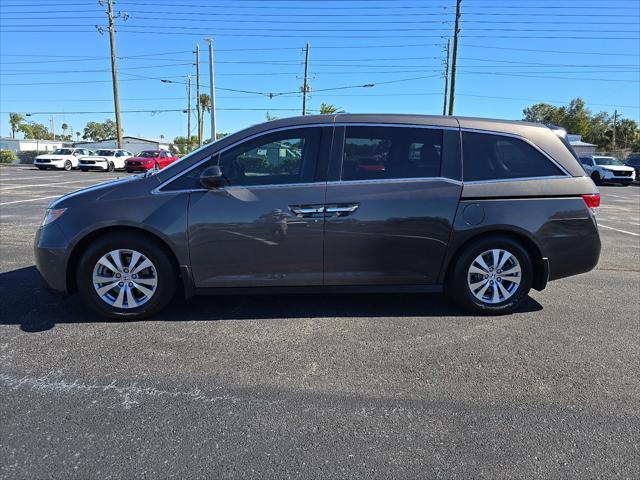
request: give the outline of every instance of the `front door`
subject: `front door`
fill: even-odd
[[[291,286],[322,284],[323,252],[323,206],[326,187],[325,174],[332,131],[331,127],[304,127],[268,133],[246,141],[213,157],[209,164],[219,164],[227,185],[219,190],[199,190],[191,192],[188,221],[189,247],[194,281],[197,287]],[[188,174],[195,179],[206,166],[206,162]]]
[[[331,170],[339,180],[328,181],[326,200],[325,252],[325,285],[415,284],[436,284],[449,241],[453,221],[461,193],[459,143],[459,130],[397,126],[348,126],[336,128],[336,137],[342,148],[334,146],[334,151],[343,153],[332,158]]]

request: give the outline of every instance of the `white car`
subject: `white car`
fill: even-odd
[[[79,168],[84,172],[91,170],[99,170],[112,172],[117,169],[121,170],[125,169],[125,163],[126,159],[130,158],[134,155],[127,151],[120,149],[101,149],[96,151],[93,155],[79,158]]]
[[[35,157],[33,165],[42,170],[50,168],[69,170],[78,167],[78,158],[82,156],[92,155],[93,151],[83,148],[58,148],[49,154],[45,154]]]
[[[621,161],[614,157],[610,156],[597,156],[580,157],[580,161],[585,171],[592,179],[596,185],[607,183],[619,183],[625,185],[631,184],[635,178],[635,172],[634,168],[624,165]]]

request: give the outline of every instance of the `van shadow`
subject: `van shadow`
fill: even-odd
[[[221,295],[198,297],[186,301],[177,297],[169,307],[148,320],[173,322],[190,321],[250,320],[260,319],[272,320],[347,317],[355,318],[412,317],[469,317],[473,316],[451,304],[444,295],[428,294],[296,294],[232,295]],[[77,295],[65,297],[50,292],[43,286],[36,267],[32,266],[0,274],[0,325],[19,325],[24,332],[41,332],[54,328],[56,324],[108,322],[112,321],[99,316],[88,309]],[[530,296],[520,308],[518,312],[533,312],[542,310],[542,306]]]

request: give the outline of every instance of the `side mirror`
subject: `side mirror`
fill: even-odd
[[[221,170],[218,165],[208,167],[201,173],[200,178],[200,182],[203,187],[207,189],[218,189],[224,186],[224,178]]]

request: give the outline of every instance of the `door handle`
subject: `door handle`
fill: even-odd
[[[344,216],[349,215],[355,212],[359,208],[359,204],[338,204],[334,205],[329,205],[325,207],[325,212],[330,213],[336,214],[339,216]]]
[[[308,215],[312,215],[322,213],[326,210],[323,205],[299,205],[297,206],[289,206],[290,210],[296,215],[303,216]]]

